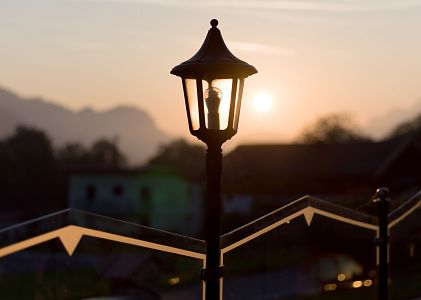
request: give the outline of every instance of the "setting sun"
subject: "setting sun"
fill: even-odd
[[[253,101],[253,106],[256,111],[261,112],[266,112],[270,110],[272,106],[272,98],[269,94],[265,93],[260,93],[256,95]]]

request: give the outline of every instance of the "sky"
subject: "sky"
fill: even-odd
[[[132,105],[143,109],[151,115],[159,127],[174,136],[189,136],[180,78],[168,74],[172,67],[190,58],[200,47],[210,26],[209,21],[216,17],[228,48],[238,57],[255,66],[259,72],[246,80],[237,142],[275,142],[291,140],[307,125],[320,116],[337,112],[350,114],[364,127],[373,120],[381,120],[395,111],[415,110],[421,103],[421,0],[157,0],[0,0],[0,85],[28,97],[39,96],[77,111],[88,106],[98,110],[104,110],[120,105]],[[252,107],[255,96],[263,92],[273,100],[269,111],[261,112]]]

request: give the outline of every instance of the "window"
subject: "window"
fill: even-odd
[[[93,185],[88,185],[85,190],[85,198],[88,200],[95,200],[96,196],[96,187]]]
[[[115,196],[119,196],[123,195],[124,191],[123,187],[120,185],[115,185],[113,188],[113,193]]]

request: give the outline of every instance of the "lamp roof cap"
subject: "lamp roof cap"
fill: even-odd
[[[247,77],[258,72],[255,67],[239,59],[231,53],[225,44],[220,31],[217,27],[219,23],[215,18],[210,21],[211,27],[201,47],[193,57],[186,61],[174,67],[170,73],[181,77],[194,77],[194,78],[206,75],[220,75],[236,77]]]

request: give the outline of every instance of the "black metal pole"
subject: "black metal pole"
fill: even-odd
[[[378,217],[379,225],[379,233],[376,242],[377,247],[379,247],[379,254],[378,277],[378,300],[388,300],[388,278],[389,280],[388,271],[388,246],[389,242],[388,229],[388,216],[390,197],[390,192],[388,188],[383,187],[378,189],[377,188],[373,201],[377,206]]]
[[[221,189],[222,163],[222,153],[221,144],[217,143],[208,143],[208,147],[206,157],[207,186],[205,210],[206,241],[207,245],[206,268],[202,276],[206,283],[206,300],[219,300],[220,295],[220,278],[222,277],[222,273],[220,265],[221,252],[220,245],[221,221],[222,208]]]

